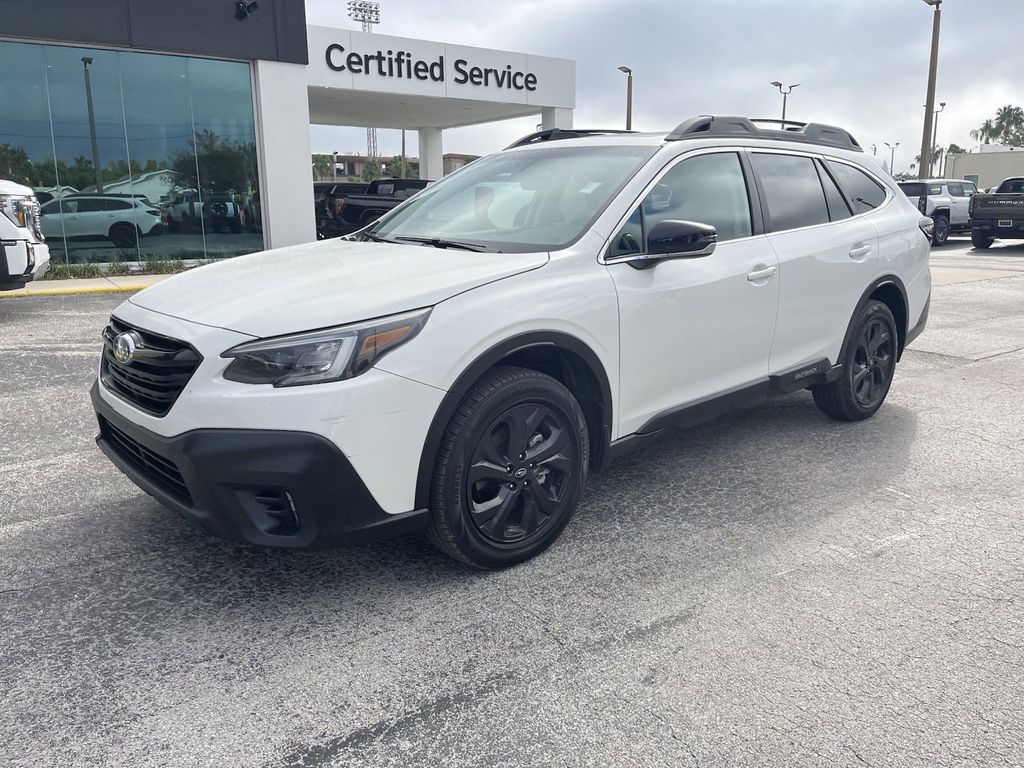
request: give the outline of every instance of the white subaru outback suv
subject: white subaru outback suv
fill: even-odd
[[[808,387],[821,411],[840,420],[865,419],[881,407],[903,349],[925,327],[930,297],[930,224],[844,130],[812,123],[763,128],[746,118],[705,116],[688,120],[666,135],[554,129],[531,135],[429,187],[346,241],[332,240],[245,256],[196,269],[138,293],[118,308],[107,326],[98,381],[92,391],[102,451],[142,489],[213,534],[259,545],[306,548],[423,529],[450,556],[480,568],[504,568],[537,554],[559,536],[577,505],[587,475],[669,427],[694,424],[781,393]]]

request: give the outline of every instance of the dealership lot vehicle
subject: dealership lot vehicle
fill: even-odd
[[[31,189],[7,180],[0,179],[0,291],[20,288],[45,273],[49,265],[49,251],[44,239],[40,223],[40,206]]]
[[[53,239],[108,239],[118,247],[134,247],[139,237],[159,234],[162,229],[160,210],[141,197],[130,195],[98,195],[75,195],[54,199],[44,205],[41,210],[42,230],[45,237]]]
[[[550,545],[570,520],[587,474],[671,426],[691,425],[775,395],[809,387],[821,411],[850,422],[874,415],[888,393],[898,358],[926,323],[931,286],[928,262],[931,223],[870,163],[848,132],[819,124],[786,124],[785,130],[760,128],[745,118],[701,116],[663,134],[544,130],[427,189],[351,239],[259,254],[201,268],[152,287],[117,308],[106,331],[100,378],[93,389],[102,449],[139,487],[215,534],[263,545],[300,548],[423,528],[442,551],[479,568],[500,568],[526,560]]]
[[[216,231],[225,229],[237,234],[242,231],[243,223],[241,210],[231,194],[223,192],[213,192],[201,193],[197,190],[187,190],[177,195],[169,207],[170,227],[176,231],[188,232],[202,229]]]
[[[932,240],[933,245],[944,245],[950,234],[966,232],[971,230],[969,208],[971,198],[979,192],[973,182],[960,179],[931,179],[920,181],[900,182],[899,187],[911,201],[923,214],[932,218],[934,223],[934,228]]]
[[[986,249],[990,247],[995,239],[1024,239],[1024,177],[1012,177],[1003,181],[994,193],[978,195],[972,198],[970,211],[971,221],[972,242],[976,248]]]
[[[425,188],[429,181],[417,179],[397,179],[388,178],[371,181],[365,191],[357,194],[344,193],[339,184],[325,193],[323,206],[317,208],[317,236],[322,239],[342,236],[350,234],[371,224],[387,212]]]

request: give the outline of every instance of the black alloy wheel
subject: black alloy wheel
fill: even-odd
[[[874,414],[884,402],[892,383],[899,351],[899,339],[894,316],[887,305],[877,300],[869,300],[860,308],[852,319],[841,359],[843,372],[835,381],[811,387],[814,402],[821,411],[832,418],[849,421],[863,420]]]
[[[574,395],[559,381],[535,370],[515,367],[496,367],[483,376],[467,393],[450,420],[441,441],[431,485],[429,538],[441,551],[466,564],[483,569],[507,568],[539,554],[557,538],[572,516],[585,481],[589,458],[589,440],[586,420]]]
[[[892,378],[895,359],[895,339],[884,317],[877,316],[864,325],[856,340],[852,360],[848,368],[852,390],[859,404],[865,408],[876,408],[884,397]]]
[[[527,544],[541,535],[557,514],[572,484],[575,463],[575,451],[569,426],[563,417],[542,403],[526,402],[512,407],[493,420],[483,433],[472,455],[465,482],[466,501],[472,522],[484,537],[498,546]]]
[[[934,227],[932,241],[932,246],[940,246],[945,244],[948,239],[950,231],[950,224],[948,218],[940,215],[933,218],[933,223]]]

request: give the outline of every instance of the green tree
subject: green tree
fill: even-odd
[[[946,155],[958,154],[962,154],[967,153],[965,149],[954,143],[951,143],[946,149]]]
[[[381,167],[379,162],[374,158],[370,158],[368,157],[363,164],[362,180],[368,182],[380,178],[381,174]]]
[[[418,166],[411,163],[408,157],[395,156],[385,166],[383,170],[384,175],[389,177],[413,179],[419,178],[419,170]]]
[[[0,145],[0,177],[22,184],[30,186],[36,184],[35,167],[24,148],[13,146],[5,143]]]
[[[214,132],[205,129],[191,140],[192,150],[180,152],[173,160],[171,167],[177,175],[177,185],[183,188],[200,189],[200,181],[204,191],[246,192],[255,179],[255,145],[222,139]]]
[[[325,179],[333,176],[333,156],[326,154],[314,154],[312,157],[312,170],[315,179]]]
[[[998,109],[995,117],[984,121],[981,126],[970,133],[971,137],[985,144],[996,143],[1014,147],[1024,146],[1024,108],[1013,105],[1006,105]]]

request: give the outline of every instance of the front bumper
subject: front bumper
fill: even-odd
[[[15,240],[13,241],[0,241],[0,288],[7,290],[21,288],[33,280],[41,278],[48,270],[50,263],[49,246],[44,242],[30,242],[26,240]]]
[[[277,430],[231,429],[196,429],[173,437],[161,436],[124,418],[100,396],[97,382],[90,392],[99,423],[98,446],[124,474],[157,501],[216,536],[262,546],[298,548],[321,547],[371,540],[418,530],[426,525],[427,510],[390,514],[382,510],[349,461],[333,443],[317,434]]]

